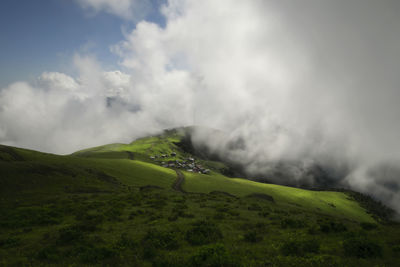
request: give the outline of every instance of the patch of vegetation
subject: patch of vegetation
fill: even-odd
[[[186,240],[192,245],[202,245],[212,243],[217,241],[223,238],[222,232],[216,224],[210,221],[196,221],[192,226],[186,233]]]
[[[381,202],[374,199],[370,196],[357,192],[351,191],[347,191],[347,195],[348,194],[355,200],[360,203],[361,206],[374,216],[374,218],[383,222],[387,222],[391,220],[393,217],[395,213],[395,211],[382,203]]]
[[[314,254],[318,253],[320,248],[320,244],[318,240],[314,239],[306,240],[297,240],[293,239],[283,243],[280,249],[281,253],[285,256],[304,256],[309,253],[314,253]]]
[[[296,229],[303,228],[307,225],[306,224],[303,220],[291,219],[286,218],[281,221],[281,227],[284,229],[289,228]]]
[[[83,232],[80,228],[80,227],[73,226],[69,226],[67,227],[61,228],[59,231],[59,236],[57,240],[57,244],[59,245],[63,245],[68,244],[79,241],[83,239]]]
[[[142,240],[142,243],[144,247],[152,247],[158,249],[175,250],[179,248],[180,244],[178,240],[178,235],[176,232],[165,230],[150,229],[147,233]]]
[[[355,237],[347,239],[343,242],[343,248],[345,255],[350,257],[365,258],[378,258],[383,256],[383,249],[381,245],[377,242],[368,238],[364,237]]]
[[[320,231],[324,233],[336,233],[343,232],[347,231],[347,227],[343,223],[330,220],[323,220],[325,221],[320,221],[319,224]]]
[[[263,240],[263,236],[257,231],[255,230],[250,230],[244,234],[244,240],[248,242],[255,243],[257,243]]]
[[[218,267],[216,266],[237,267],[242,266],[239,259],[235,257],[228,252],[223,244],[214,244],[212,245],[204,246],[194,255],[190,259],[188,266],[205,267]]]
[[[98,246],[88,245],[86,246],[80,246],[78,256],[81,262],[87,264],[94,264],[103,262],[108,259],[115,257],[117,255],[116,251],[115,251],[110,248],[103,246]]]
[[[365,222],[361,222],[360,224],[361,228],[363,228],[365,230],[373,230],[378,228],[378,225],[374,223]]]
[[[19,227],[34,226],[41,226],[52,225],[60,223],[62,214],[57,210],[53,209],[50,207],[33,207],[23,207],[11,210],[6,214],[2,214],[0,223],[0,227],[15,228]]]
[[[20,238],[16,237],[8,237],[4,239],[0,239],[0,248],[11,248],[16,247],[20,245]]]

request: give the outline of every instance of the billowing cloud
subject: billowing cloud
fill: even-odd
[[[65,74],[57,72],[44,72],[38,79],[38,83],[41,87],[49,89],[53,89],[68,90],[74,91],[78,89],[79,86],[73,78]]]
[[[397,18],[400,5],[397,1],[348,0],[344,1],[312,0],[298,2],[290,1],[171,0],[161,9],[166,19],[165,27],[142,20],[111,50],[121,57],[121,64],[125,71],[104,72],[100,64],[90,57],[76,57],[75,62],[80,74],[75,78],[56,73],[44,73],[35,86],[25,83],[15,83],[0,91],[0,142],[55,152],[67,153],[83,147],[113,142],[129,141],[135,137],[169,127],[194,124],[217,128],[229,133],[225,140],[216,140],[199,132],[197,139],[224,153],[228,157],[245,165],[248,173],[270,175],[269,180],[279,183],[308,184],[319,183],[310,171],[317,166],[329,171],[337,186],[346,186],[374,194],[393,206],[400,202],[398,170],[394,167],[400,164],[400,145],[398,141],[400,130],[400,107],[397,102],[400,97],[398,68],[400,60],[400,22]],[[98,1],[80,0],[83,6],[129,18],[136,1]],[[246,139],[245,147],[230,149],[230,140]],[[287,176],[275,176],[279,164],[286,164]]]

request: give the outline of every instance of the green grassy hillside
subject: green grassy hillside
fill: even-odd
[[[181,182],[175,169],[160,167],[161,161],[183,160],[193,156],[182,150],[178,143],[182,135],[176,132],[170,132],[164,135],[140,139],[128,144],[114,144],[83,150],[67,156],[61,156],[5,146],[0,147],[0,266],[221,266],[400,266],[400,225],[376,220],[347,193],[304,190],[290,187],[258,183],[238,178],[228,178],[221,174],[224,164],[207,160],[195,159],[198,163],[212,170],[209,174],[187,172],[184,168],[177,171],[183,174]],[[152,160],[150,156],[168,154],[166,158]]]
[[[256,193],[266,194],[272,197],[276,203],[280,205],[293,206],[297,207],[301,210],[326,214],[332,216],[368,222],[374,222],[370,214],[367,214],[363,208],[356,202],[352,200],[349,196],[341,192],[335,192],[313,191],[278,185],[260,183],[238,178],[228,178],[219,174],[205,175],[189,173],[185,173],[186,178],[184,188],[190,192],[197,192],[208,193],[214,191],[222,191],[227,192],[236,196],[242,197]]]
[[[226,167],[215,162],[198,160],[203,164],[215,170],[208,175],[185,172],[186,182],[185,180],[184,189],[189,192],[208,193],[214,191],[223,191],[241,197],[255,193],[260,193],[269,195],[273,197],[277,203],[284,205],[296,205],[304,210],[312,211],[355,220],[373,222],[372,217],[357,203],[351,200],[346,194],[339,192],[330,192],[303,190],[297,188],[268,184],[264,184],[238,178],[229,178],[219,173],[220,169]],[[113,144],[84,150],[74,153],[75,156],[94,158],[104,158],[117,159],[130,157],[139,158],[154,163],[150,158],[153,155],[160,155],[165,154],[170,155],[173,151],[178,155],[161,160],[165,161],[169,160],[184,159],[192,155],[184,152],[176,143],[179,142],[183,135],[178,132],[172,132],[168,134],[139,139],[129,144]],[[132,152],[131,156],[126,152]]]

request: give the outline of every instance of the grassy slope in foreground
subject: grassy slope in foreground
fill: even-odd
[[[0,146],[0,266],[179,266],[183,267],[208,266],[238,266],[242,267],[283,266],[400,266],[398,256],[400,252],[399,229],[397,225],[370,224],[349,220],[354,214],[352,208],[349,217],[325,216],[314,208],[310,198],[316,198],[312,192],[291,188],[259,184],[244,180],[227,178],[214,173],[209,176],[186,173],[186,187],[198,192],[207,192],[213,190],[226,191],[241,197],[235,198],[222,193],[202,194],[183,194],[170,188],[176,176],[173,170],[162,168],[152,164],[125,159],[103,159],[53,155],[21,149]],[[245,196],[258,190],[276,198],[276,203]],[[158,185],[165,188],[137,188],[148,184]],[[330,192],[315,192],[324,202],[329,200],[322,195]],[[290,203],[303,201],[302,208]],[[204,240],[203,233],[213,238]],[[210,264],[214,259],[218,264]]]

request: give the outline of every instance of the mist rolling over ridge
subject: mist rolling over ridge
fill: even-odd
[[[57,70],[49,70],[32,82],[18,81],[0,89],[0,143],[56,153],[70,153],[86,147],[117,142],[129,142],[138,137],[158,133],[164,129],[192,125],[202,125],[220,130],[225,135],[211,134],[201,129],[193,133],[193,144],[205,144],[218,155],[243,165],[247,174],[255,177],[263,175],[270,182],[300,186],[316,186],[321,185],[351,188],[374,196],[400,211],[400,107],[399,103],[400,95],[400,21],[398,17],[400,3],[396,1],[353,0],[349,1],[238,1],[212,1],[171,0],[160,6],[160,14],[165,20],[165,26],[135,16],[148,8],[138,1],[120,1],[129,4],[124,10],[104,1],[78,1],[85,9],[112,14],[128,21],[139,21],[133,26],[124,30],[124,39],[109,48],[119,58],[118,69],[109,69],[94,52],[77,51],[72,60],[76,75],[68,75]],[[237,140],[245,140],[233,146]]]

